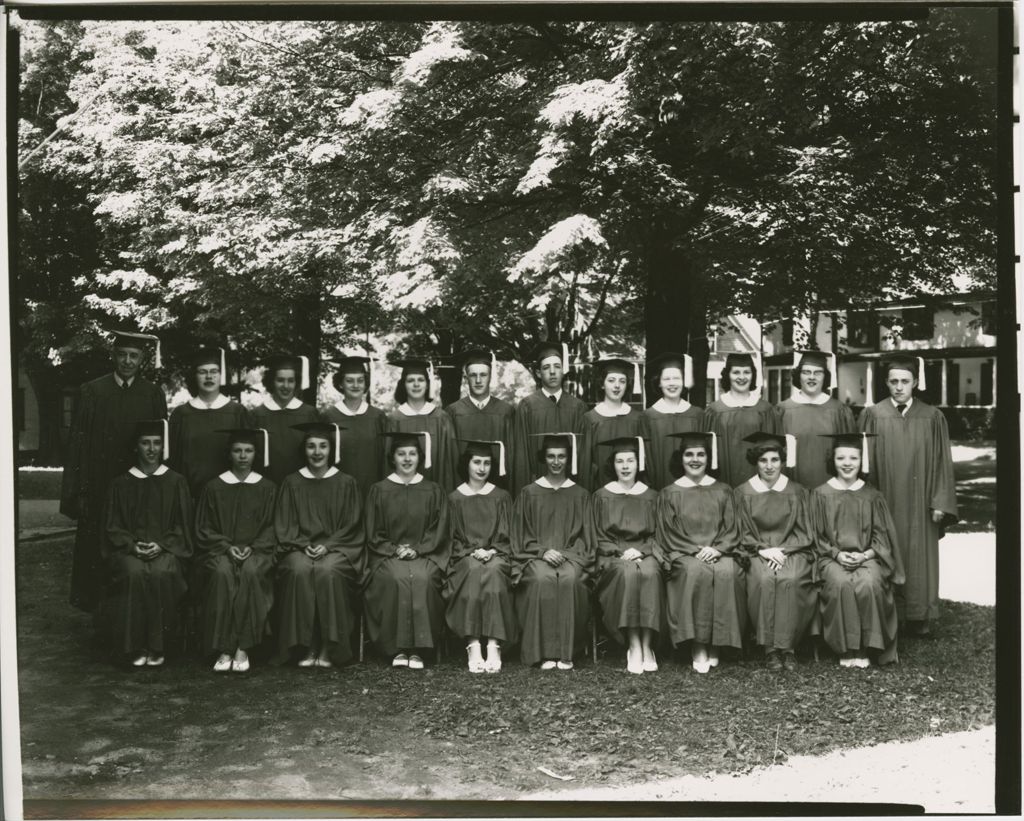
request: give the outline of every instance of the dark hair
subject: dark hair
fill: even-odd
[[[632,451],[626,450],[620,450],[612,452],[606,460],[603,466],[604,480],[611,481],[618,479],[614,466],[615,456],[621,453],[629,452],[637,456],[638,468],[639,466],[639,456]],[[647,470],[641,471],[638,470],[635,479],[641,481],[645,484],[647,483]]]
[[[682,461],[684,451],[687,447],[679,447],[672,452],[669,462],[669,471],[672,476],[677,479],[683,476],[685,472]],[[710,453],[706,445],[698,446],[703,448],[708,459],[707,466],[705,472],[711,474],[710,463],[711,465]]]
[[[301,367],[296,367],[296,363],[284,363],[272,368],[267,368],[264,373],[261,380],[264,388],[268,393],[273,394],[273,383],[278,372],[284,370],[294,370],[296,379],[295,392],[296,396],[300,393],[301,379]]]
[[[757,389],[758,373],[757,366],[753,363],[748,364],[735,364],[731,367],[749,367],[751,370],[751,376],[750,391]],[[722,390],[727,391],[731,390],[731,385],[729,375],[730,367],[724,367],[720,377],[719,383]]]
[[[196,374],[197,369],[204,366],[215,365],[220,369],[219,363],[210,363],[205,362],[197,364],[189,364],[184,375],[184,379],[187,389],[192,397],[197,396],[199,392],[198,381]],[[224,386],[220,384],[220,379],[224,378],[225,374],[220,374],[218,378],[218,387],[223,391]]]
[[[411,374],[404,374],[397,383],[394,395],[395,401],[399,404],[405,404],[409,398],[405,384],[405,379],[411,375],[423,375],[427,383],[427,387],[425,397],[426,402],[432,401],[431,392],[431,387],[429,375],[420,374],[419,371]]]
[[[345,371],[339,369],[332,374],[332,383],[334,387],[339,393],[344,393],[342,388],[344,377],[348,375],[356,375],[356,371],[352,370]],[[369,393],[370,383],[369,377],[365,370],[361,371],[364,379],[367,395]]]
[[[759,460],[765,453],[774,452],[778,453],[781,461],[785,463],[787,454],[785,446],[769,445],[754,445],[746,450],[746,459],[749,464],[756,466]]]
[[[861,456],[860,447],[851,445],[837,445],[830,450],[826,458],[826,470],[829,475],[833,477],[837,477],[838,473],[835,466],[835,452],[841,447],[855,448]],[[863,471],[858,471],[858,478],[864,478]],[[863,467],[863,458],[861,455],[862,461],[861,467]]]
[[[399,438],[395,437],[390,439],[386,449],[386,456],[388,464],[393,466],[395,453],[399,447],[404,447],[409,446],[407,442],[403,443]],[[417,435],[415,445],[418,455],[417,471],[420,472],[424,469],[423,464],[425,460],[425,455],[418,436]]]
[[[333,435],[325,435],[321,433],[304,433],[302,441],[302,452],[304,460],[305,458],[305,446],[308,440],[312,438],[325,439],[328,443],[329,450],[328,455],[328,465],[334,465],[336,455]],[[260,448],[257,446],[257,455],[259,455]]]
[[[824,369],[823,386],[823,392],[828,392],[831,388],[831,372],[826,368]],[[799,388],[803,388],[800,379],[800,367],[792,368],[792,384]]]
[[[468,448],[459,457],[457,464],[457,475],[461,478],[463,482],[468,482],[468,467],[470,462],[473,457],[480,455],[472,453]],[[491,469],[486,480],[493,482],[492,476],[496,467],[493,456],[489,456],[492,462]]]
[[[571,444],[567,446],[557,445],[542,447],[537,451],[537,462],[540,469],[540,476],[546,472],[546,451],[553,448],[563,448],[566,450],[567,464],[566,476],[569,477],[576,475],[571,472],[572,448]]]

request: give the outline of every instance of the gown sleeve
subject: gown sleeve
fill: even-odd
[[[387,524],[382,505],[382,493],[377,484],[369,489],[365,510],[367,545],[370,552],[380,559],[393,557],[397,549],[397,545],[390,540],[387,530]]]
[[[135,538],[131,529],[130,516],[131,501],[126,498],[126,488],[123,478],[119,477],[112,483],[107,496],[106,510],[104,519],[106,523],[106,535],[103,552],[105,557],[120,553],[130,553],[135,544]]]
[[[810,510],[811,526],[815,549],[820,557],[828,559],[836,559],[840,551],[839,547],[830,531],[828,519],[828,504],[823,494],[816,491],[811,493]]]
[[[212,488],[219,479],[213,479],[204,487],[197,505],[196,518],[196,545],[199,552],[209,556],[219,556],[225,554],[233,544],[224,532],[224,525],[221,519],[221,511],[217,502],[216,493],[212,492]]]
[[[347,476],[345,481],[336,482],[339,497],[340,511],[338,526],[323,542],[329,553],[334,553],[352,550],[361,551],[365,540],[361,500],[356,481]]]
[[[498,555],[510,560],[512,553],[511,540],[511,497],[504,493],[497,503],[497,521],[490,548],[496,550]]]
[[[941,412],[936,411],[931,426],[931,451],[936,458],[929,472],[930,483],[929,508],[942,512],[943,516],[942,527],[951,526],[959,520],[950,443],[948,433],[948,426]]]
[[[174,498],[172,515],[166,524],[164,533],[156,541],[165,550],[181,558],[189,558],[193,552],[191,529],[193,518],[193,505],[186,480],[181,476],[175,476],[173,487]]]
[[[813,537],[809,513],[809,493],[802,487],[797,502],[798,507],[796,516],[790,531],[786,536],[782,545],[783,552],[787,555],[807,550],[813,546]]]
[[[737,516],[740,540],[739,545],[740,552],[752,557],[757,555],[759,551],[770,547],[761,539],[758,527],[752,517],[750,508],[746,501],[747,494],[743,493],[739,487],[733,491],[735,508]]]
[[[736,552],[740,542],[740,533],[735,501],[731,489],[725,489],[721,496],[722,501],[721,508],[721,522],[717,533],[710,546],[719,551],[724,555],[731,555]]]
[[[428,558],[444,572],[447,567],[450,549],[449,530],[449,504],[443,489],[436,484],[432,489],[430,508],[427,512],[428,520],[421,539],[418,543],[410,545],[421,556]]]
[[[283,554],[297,550],[302,550],[309,546],[308,540],[303,540],[301,536],[298,510],[295,500],[296,484],[287,478],[282,484],[275,507],[273,521],[278,552]]]
[[[591,506],[592,528],[595,552],[595,564],[597,570],[602,570],[621,555],[618,542],[604,525],[606,499],[597,492],[591,498]]]
[[[267,486],[262,495],[260,512],[261,522],[257,534],[252,541],[251,547],[254,553],[259,553],[267,555],[272,555],[276,549],[277,543],[274,527],[274,515],[276,492],[276,486],[271,480],[264,477],[260,484]]]
[[[880,564],[886,569],[890,582],[894,584],[903,584],[905,580],[904,570],[898,552],[895,548],[897,541],[897,532],[884,496],[878,492],[871,503],[872,526],[870,548],[875,550]]]

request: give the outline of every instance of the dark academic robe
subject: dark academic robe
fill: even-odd
[[[60,512],[78,521],[73,554],[70,603],[89,612],[95,608],[106,580],[106,568],[101,556],[105,530],[103,515],[111,482],[135,462],[134,439],[136,423],[141,420],[167,418],[167,407],[163,390],[138,375],[127,389],[119,387],[112,373],[82,384],[75,401],[63,473]]]
[[[640,434],[645,437],[647,463],[646,468],[649,486],[657,491],[671,484],[675,479],[670,469],[670,463],[673,452],[679,448],[679,439],[668,438],[668,434],[703,430],[704,410],[692,405],[681,413],[666,413],[653,406],[643,411],[640,418]]]
[[[253,471],[243,483],[228,471],[207,484],[200,498],[196,514],[196,550],[202,581],[202,591],[199,597],[203,607],[203,648],[208,653],[234,653],[236,649],[246,650],[259,644],[270,632],[268,619],[273,600],[273,583],[272,574],[276,544],[274,521],[276,486],[272,481]],[[252,553],[241,563],[236,562],[228,552],[231,546],[252,548]]]
[[[731,489],[756,474],[756,467],[747,462],[746,454],[751,445],[742,439],[757,431],[781,433],[781,421],[775,408],[762,398],[755,405],[748,407],[731,407],[720,399],[709,405],[704,414],[704,430],[715,432],[718,438],[718,473],[708,470]]]
[[[435,648],[443,630],[445,611],[442,592],[450,551],[448,503],[444,491],[436,482],[420,478],[416,483],[405,484],[389,477],[371,487],[366,504],[369,568],[365,599],[366,626],[370,637],[384,656],[392,657],[399,652]],[[395,555],[399,544],[407,545],[419,553],[418,558],[402,560]]]
[[[457,401],[448,405],[445,409],[452,421],[456,438],[466,440],[501,441],[505,444],[506,458],[506,471],[510,474],[513,454],[512,441],[514,409],[512,405],[492,395],[487,404],[481,411],[467,395]],[[498,476],[498,466],[496,462],[492,468],[491,481],[502,487],[508,484],[508,474],[504,479]],[[463,446],[458,442],[456,451],[461,454]]]
[[[475,493],[463,484],[449,495],[451,554],[446,584],[448,599],[446,618],[449,627],[457,636],[494,638],[506,643],[516,640],[516,624],[511,588],[511,497],[507,492],[489,483],[487,493]],[[486,562],[479,561],[470,555],[477,549],[497,550],[496,554]]]
[[[641,414],[629,407],[629,413],[619,416],[606,417],[593,408],[584,414],[586,432],[583,449],[588,453],[589,471],[589,488],[598,489],[615,479],[614,471],[607,465],[614,449],[610,446],[598,444],[602,441],[622,437],[634,437],[640,435],[640,422]]]
[[[857,430],[853,414],[849,407],[830,396],[827,402],[820,404],[801,403],[791,398],[780,403],[778,407],[782,424],[782,433],[795,435],[797,442],[797,464],[795,468],[787,468],[785,472],[805,488],[815,488],[826,482],[830,477],[827,465],[832,456],[832,442],[820,434],[850,433]]]
[[[884,498],[876,489],[866,484],[855,490],[839,490],[827,482],[811,493],[811,517],[816,543],[818,577],[821,581],[820,600],[823,637],[836,653],[872,650],[879,651],[878,664],[897,661],[897,616],[892,586],[903,583],[904,573],[898,552],[893,549],[897,537],[896,528]],[[835,559],[840,551],[863,552],[874,549],[877,555],[854,570],[847,570]]]
[[[428,481],[437,482],[447,495],[460,483],[457,476],[458,444],[455,440],[455,434],[451,419],[440,407],[435,406],[429,414],[421,415],[409,415],[403,412],[401,406],[390,413],[387,418],[388,430],[407,432],[425,431],[431,434],[431,469],[425,469],[423,465],[419,465],[419,472]]]
[[[734,492],[739,521],[741,550],[749,557],[746,585],[748,614],[754,626],[757,643],[768,650],[793,651],[805,633],[813,624],[818,605],[814,574],[815,555],[809,517],[807,489],[794,481],[787,480],[783,489],[778,488],[786,477],[781,477],[774,488],[768,489],[755,479],[744,482]],[[786,558],[781,570],[772,570],[757,551],[780,547]]]
[[[236,401],[230,400],[221,407],[198,409],[188,402],[178,406],[172,410],[169,421],[170,453],[168,462],[171,467],[182,474],[188,482],[193,499],[197,499],[208,482],[229,468],[228,437],[217,430],[248,427],[248,415],[243,406]]]
[[[278,486],[289,475],[297,471],[306,464],[303,446],[304,433],[293,429],[292,425],[321,421],[315,408],[303,402],[297,408],[276,408],[272,410],[265,405],[261,405],[249,411],[251,427],[267,429],[269,437],[269,463],[267,467],[258,466],[263,474]]]
[[[147,649],[156,654],[163,653],[166,633],[176,627],[179,604],[187,589],[183,564],[193,553],[191,533],[193,511],[190,494],[183,477],[161,465],[159,474],[145,475],[135,467],[114,480],[109,491],[105,517],[106,528],[103,555],[110,578],[106,596],[99,604],[99,628],[115,650],[131,654]],[[133,548],[138,541],[158,543],[164,550],[155,558],[148,561],[134,555]]]
[[[741,648],[746,625],[745,576],[744,563],[738,555],[739,531],[732,489],[718,480],[708,485],[685,486],[678,483],[688,481],[683,478],[660,491],[657,510],[658,526],[655,544],[659,561],[666,574],[666,610],[669,633],[674,645],[692,640],[709,645]],[[723,553],[716,561],[708,563],[697,559],[696,555],[703,546],[709,546]]]
[[[586,426],[584,418],[587,408],[581,400],[563,391],[557,403],[551,401],[540,389],[519,402],[514,411],[513,424],[512,495],[516,498],[521,490],[544,472],[543,465],[538,462],[537,453],[543,441],[530,435],[548,432],[568,432],[581,434],[577,443],[582,447]],[[578,477],[585,486],[589,481],[590,461],[586,448],[579,447]]]
[[[590,495],[583,487],[570,480],[554,490],[542,479],[529,484],[521,491],[514,504],[512,541],[514,553],[513,575],[517,582],[515,598],[516,610],[521,636],[521,658],[524,664],[533,665],[545,660],[568,661],[584,646],[585,628],[590,616],[588,581],[594,558]],[[558,550],[567,560],[555,569],[541,558],[548,549]]]
[[[664,610],[664,586],[660,566],[654,550],[657,525],[657,491],[642,484],[634,485],[643,491],[639,493],[624,493],[616,482],[595,491],[592,498],[593,530],[596,549],[597,582],[596,590],[605,629],[619,644],[626,644],[622,631],[627,628],[647,628],[657,631],[663,630]],[[644,555],[639,561],[622,559],[621,554],[632,547]]]
[[[274,517],[274,526],[278,547],[276,594],[278,661],[284,662],[297,647],[310,648],[320,644],[335,664],[344,664],[353,658],[353,644],[359,609],[359,589],[365,570],[365,541],[361,499],[356,480],[332,467],[323,478],[315,479],[306,467],[286,478],[278,494]],[[307,546],[325,545],[327,554],[313,560],[304,551]]]
[[[899,618],[915,621],[938,618],[939,556],[938,543],[946,527],[959,521],[951,449],[946,420],[940,411],[915,397],[905,417],[900,416],[889,398],[865,409],[860,417],[860,430],[879,435],[869,441],[870,472],[867,479],[884,494],[896,526],[896,548],[906,576],[906,582],[895,590]],[[942,511],[943,520],[939,525],[931,520],[932,509]]]
[[[371,486],[383,478],[385,458],[380,436],[387,428],[386,414],[378,408],[368,405],[360,414],[347,414],[336,406],[331,406],[322,411],[324,421],[337,424],[344,429],[340,434],[340,467],[357,481],[364,502]]]

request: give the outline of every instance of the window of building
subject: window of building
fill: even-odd
[[[847,345],[856,348],[868,348],[874,350],[879,347],[879,322],[877,316],[872,311],[849,311],[847,315]]]
[[[981,303],[980,310],[981,315],[980,319],[981,333],[987,335],[996,335],[997,331],[996,301],[990,300]]]
[[[902,310],[902,325],[900,336],[902,340],[930,340],[934,334],[934,312],[932,308],[926,307],[906,308]]]
[[[26,430],[25,411],[26,393],[25,389],[21,387],[17,387],[15,391],[15,402],[13,411],[15,430],[22,432]]]
[[[70,392],[63,394],[62,402],[61,427],[68,430],[71,426],[73,406],[73,396]]]
[[[791,319],[786,319],[781,322],[782,336],[782,345],[787,348],[792,348],[794,344],[794,321]]]

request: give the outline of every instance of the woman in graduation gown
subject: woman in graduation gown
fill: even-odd
[[[438,483],[447,495],[458,485],[456,466],[458,453],[454,430],[450,416],[431,400],[430,386],[431,364],[424,359],[408,359],[395,363],[402,367],[402,373],[395,392],[396,409],[388,415],[388,430],[395,432],[424,432],[429,434],[429,441],[425,446],[430,450],[429,457],[421,467],[424,479]]]
[[[579,469],[577,435],[568,433],[535,434],[533,441],[543,443],[537,459],[544,465],[544,474],[522,489],[513,506],[513,538],[516,612],[521,636],[520,659],[527,665],[540,664],[541,669],[572,670],[574,656],[583,646],[590,609],[588,581],[593,564],[593,542],[590,494],[570,477]]]
[[[596,490],[615,478],[611,468],[611,447],[602,443],[625,437],[638,436],[640,429],[640,415],[626,402],[632,386],[640,394],[639,367],[619,358],[605,358],[596,363],[603,396],[602,400],[585,413],[585,448],[589,456],[590,474],[587,487]]]
[[[616,478],[594,493],[592,498],[593,528],[596,551],[596,590],[605,629],[618,643],[627,645],[627,671],[636,674],[658,671],[657,661],[652,644],[663,623],[664,585],[655,549],[658,493],[640,480],[639,476],[646,466],[643,441],[638,437],[628,437],[602,442],[611,452],[612,469]]]
[[[509,494],[490,481],[492,475],[505,475],[504,444],[500,441],[467,440],[459,464],[459,474],[465,481],[449,495],[451,530],[451,554],[446,587],[448,598],[446,617],[449,628],[467,641],[468,665],[470,673],[499,672],[501,668],[501,647],[516,640],[516,623],[511,588],[511,545],[510,536],[512,500]],[[481,652],[481,641],[486,641],[486,659]]]
[[[834,383],[834,354],[817,351],[803,351],[794,353],[796,361],[792,377],[793,395],[778,405],[781,421],[781,432],[795,436],[800,457],[796,466],[787,472],[802,486],[809,489],[817,488],[829,479],[828,466],[830,455],[828,434],[856,432],[856,425],[852,410],[829,393]]]
[[[387,423],[386,414],[380,409],[369,404],[369,389],[370,381],[369,358],[364,356],[346,356],[336,361],[337,369],[332,378],[334,387],[341,395],[341,399],[323,411],[323,418],[327,421],[339,425],[342,429],[340,439],[340,465],[357,481],[364,501],[371,486],[384,477],[384,456],[380,437],[385,432]]]
[[[653,405],[642,412],[640,419],[640,432],[649,448],[647,456],[647,471],[649,484],[655,490],[660,490],[672,483],[675,478],[669,468],[677,440],[669,438],[668,434],[703,430],[704,410],[690,404],[682,395],[684,388],[690,389],[693,385],[692,360],[687,354],[665,353],[648,363],[648,372],[654,387],[661,395]]]
[[[269,632],[269,614],[273,599],[273,566],[276,541],[274,527],[275,483],[254,470],[258,450],[266,460],[268,436],[263,429],[226,429],[230,468],[207,484],[200,498],[196,514],[196,549],[200,572],[204,651],[218,655],[213,668],[215,672],[247,672],[250,665],[248,650],[260,643]]]
[[[322,422],[300,424],[306,466],[286,478],[279,491],[274,514],[274,527],[277,543],[276,597],[278,660],[283,661],[299,650],[299,667],[330,667],[351,661],[359,608],[359,589],[365,572],[365,543],[361,499],[356,481],[335,466],[339,432],[336,425]]]
[[[450,553],[448,504],[445,492],[437,483],[425,478],[421,470],[429,471],[430,465],[423,432],[385,433],[387,458],[394,469],[389,476],[371,487],[366,504],[369,568],[365,597],[366,622],[370,637],[382,654],[392,657],[392,667],[423,670],[425,653],[436,648],[444,625],[445,610],[442,591]]]
[[[193,398],[173,409],[170,415],[170,466],[186,478],[193,499],[197,499],[207,483],[228,468],[228,461],[223,444],[223,436],[218,430],[247,427],[247,413],[240,403],[231,399],[220,391],[226,383],[225,355],[223,349],[214,348],[199,350],[192,358],[191,367],[186,374],[186,384]]]
[[[658,503],[658,529],[655,543],[666,578],[666,610],[669,633],[674,645],[692,641],[692,666],[698,673],[706,673],[719,662],[719,646],[742,648],[746,617],[744,557],[738,555],[739,531],[732,489],[707,475],[709,461],[714,470],[717,450],[713,434],[689,432],[670,435],[680,441],[681,478],[660,492]]]
[[[796,666],[795,648],[813,622],[817,609],[817,594],[814,577],[815,555],[809,518],[807,489],[782,473],[785,466],[794,467],[794,454],[788,450],[785,436],[758,431],[745,439],[750,445],[747,456],[758,473],[735,489],[735,497],[740,526],[741,549],[749,558],[746,582],[748,614],[753,624],[757,642],[765,650],[767,667],[771,670],[794,670]]]
[[[304,434],[293,426],[318,421],[319,417],[315,407],[302,401],[300,392],[310,388],[309,363],[308,357],[283,354],[270,357],[266,362],[262,383],[268,395],[259,406],[249,412],[252,426],[267,430],[270,444],[269,462],[264,471],[267,478],[279,486],[288,475],[295,472],[305,465],[302,443]]]
[[[728,354],[722,374],[720,398],[707,407],[704,417],[704,430],[716,433],[719,450],[719,468],[716,477],[731,488],[740,484],[756,474],[755,468],[746,461],[747,443],[743,441],[745,437],[757,431],[781,433],[781,423],[777,410],[760,396],[758,370],[750,353]]]
[[[167,435],[166,420],[146,420],[137,423],[135,430],[136,464],[126,473],[114,479],[107,497],[103,554],[110,580],[98,610],[99,625],[114,649],[126,655],[134,667],[157,667],[164,663],[165,636],[176,628],[179,605],[186,591],[184,563],[192,554],[192,503],[185,478],[163,465]]]
[[[825,640],[840,657],[840,666],[868,668],[872,654],[880,666],[897,660],[897,614],[892,587],[904,582],[904,571],[895,547],[897,534],[887,503],[879,491],[864,482],[863,476],[868,470],[865,441],[870,434],[831,435],[834,445],[832,467],[833,477],[811,493],[811,514],[816,542],[822,627]]]

